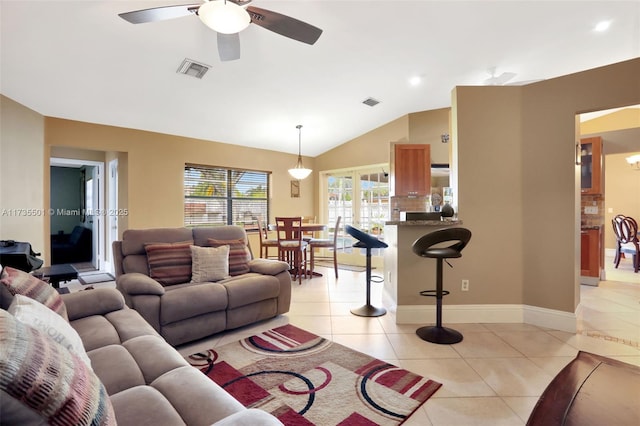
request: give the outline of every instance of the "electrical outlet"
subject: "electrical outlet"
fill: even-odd
[[[469,280],[465,279],[462,280],[461,290],[464,291],[469,291]]]

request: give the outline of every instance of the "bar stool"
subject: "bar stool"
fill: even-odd
[[[345,231],[354,238],[359,241],[352,245],[354,247],[366,249],[366,304],[358,308],[351,309],[351,313],[358,316],[369,317],[374,317],[381,316],[386,314],[386,309],[379,307],[375,307],[370,303],[371,295],[371,249],[378,248],[386,248],[389,246],[382,241],[360,230],[349,225],[346,224]]]
[[[442,326],[442,302],[443,296],[448,295],[449,291],[443,290],[443,260],[451,258],[461,258],[461,252],[468,243],[471,237],[471,231],[465,228],[455,227],[435,231],[425,235],[416,240],[412,246],[413,252],[419,256],[424,257],[437,259],[436,289],[421,291],[419,295],[432,297],[436,297],[436,326],[425,326],[416,330],[416,334],[422,339],[433,343],[442,344],[450,344],[457,343],[463,340],[462,334],[455,330],[448,328]],[[449,246],[444,246],[441,244],[455,241],[455,243]]]

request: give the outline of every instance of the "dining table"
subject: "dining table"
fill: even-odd
[[[319,232],[323,231],[327,229],[327,224],[311,223],[301,223],[300,229],[303,234],[308,233]],[[306,275],[319,276],[323,276],[323,274],[314,270],[313,269],[313,273],[310,269],[307,269]],[[277,231],[277,224],[268,224],[267,228],[270,231]]]

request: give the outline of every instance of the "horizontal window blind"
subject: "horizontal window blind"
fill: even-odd
[[[264,223],[268,223],[269,203],[269,172],[233,169],[186,164],[184,172],[184,219],[186,227],[203,226],[216,226],[230,224],[242,226],[249,229],[255,227],[258,217]]]

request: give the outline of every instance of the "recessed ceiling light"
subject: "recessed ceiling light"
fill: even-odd
[[[607,21],[601,21],[595,25],[597,26],[594,27],[594,31],[599,32],[603,32],[609,29],[611,22],[610,20],[605,20]]]
[[[414,76],[409,79],[409,83],[411,86],[415,86],[419,85],[422,81],[422,78],[419,76]]]

